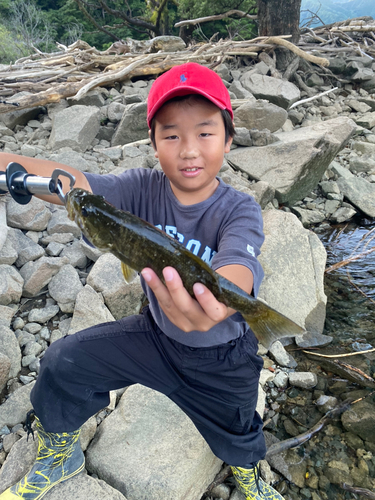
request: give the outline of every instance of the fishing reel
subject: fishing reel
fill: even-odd
[[[67,171],[60,169],[54,170],[51,177],[43,177],[28,173],[23,166],[12,161],[7,167],[5,172],[0,172],[0,194],[5,194],[9,192],[13,199],[18,203],[24,205],[30,202],[33,195],[47,195],[56,194],[65,205],[65,197],[62,188],[62,183],[59,177],[62,176],[68,177],[70,181],[70,190],[74,187],[75,177]]]

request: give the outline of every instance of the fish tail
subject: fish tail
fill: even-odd
[[[260,343],[267,349],[277,340],[284,337],[294,337],[295,335],[299,335],[305,332],[304,329],[291,320],[264,304],[264,307],[260,307],[256,314],[242,314],[245,320],[252,330]]]

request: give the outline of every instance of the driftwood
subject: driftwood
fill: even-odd
[[[279,37],[268,37],[265,42],[267,43],[279,45],[284,47],[290,50],[290,51],[312,63],[320,65],[324,67],[329,66],[329,62],[327,59],[314,56],[305,52],[292,43]]]
[[[290,79],[294,78],[298,85],[310,96],[313,92],[304,82],[303,73],[297,71],[300,58],[319,66],[323,76],[336,82],[340,80],[327,69],[329,63],[327,57],[334,53],[357,54],[375,58],[375,23],[369,16],[312,29],[308,28],[303,30],[300,42],[296,45],[288,41],[291,35],[285,35],[274,37],[259,37],[249,40],[236,41],[232,40],[220,40],[214,44],[213,38],[207,43],[196,44],[186,47],[183,41],[177,37],[157,37],[148,41],[129,40],[115,42],[107,51],[100,51],[83,41],[79,40],[68,46],[57,44],[58,51],[48,54],[35,49],[36,53],[20,59],[13,64],[0,66],[0,114],[12,111],[16,108],[22,109],[45,105],[70,97],[77,100],[96,87],[105,86],[112,86],[117,82],[138,77],[155,77],[176,65],[191,61],[200,63],[215,70],[222,62],[243,59],[246,64],[263,60],[270,68],[271,75],[278,78]],[[275,59],[275,50],[279,46],[296,54],[282,76],[276,68]],[[216,18],[232,15],[255,17],[239,10],[232,10]],[[211,17],[183,21],[177,26],[204,22]],[[17,92],[26,91],[31,94],[16,99],[12,98]],[[319,58],[313,53],[319,52]]]
[[[303,350],[301,351],[307,354],[323,358],[334,358],[334,359],[346,357],[354,356],[356,355],[370,353],[375,351],[375,348],[370,349],[361,351],[348,353],[342,354],[331,355],[327,355],[311,352],[312,351]]]
[[[374,389],[375,387],[375,380],[361,370],[353,366],[348,364],[341,361],[335,355],[334,359],[321,356],[322,357],[316,358],[316,353],[312,353],[305,351],[308,358],[314,361],[319,361],[319,364],[323,370],[333,373],[337,375],[341,378],[349,381],[359,385],[363,387]]]
[[[302,100],[296,102],[289,107],[289,110],[294,109],[292,108],[296,107],[301,104],[315,100],[334,91],[338,89],[338,87],[335,87],[331,89],[322,93],[316,95]]]
[[[332,271],[347,265],[354,261],[358,260],[366,256],[375,251],[375,246],[370,249],[359,254],[344,260],[333,265],[329,267],[325,270],[325,273],[328,273]]]
[[[343,489],[352,493],[360,495],[370,499],[375,500],[375,493],[370,491],[370,490],[363,488],[351,486],[345,483],[341,484],[342,489]]]
[[[208,16],[191,20],[187,20],[181,21],[175,24],[174,27],[180,27],[188,25],[193,25],[207,22],[220,20],[235,15],[240,17],[244,17],[252,19],[257,19],[257,15],[251,15],[245,12],[238,10],[231,10],[227,12],[219,15]]]

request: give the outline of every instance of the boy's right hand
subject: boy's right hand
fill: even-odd
[[[183,331],[188,332],[196,330],[204,332],[210,329],[233,313],[234,311],[218,301],[210,291],[201,283],[196,283],[193,287],[196,299],[192,298],[188,292],[184,287],[181,279],[177,271],[171,267],[166,267],[163,272],[166,285],[163,284],[154,271],[148,268],[144,269],[141,274],[154,293],[163,311],[171,322]]]

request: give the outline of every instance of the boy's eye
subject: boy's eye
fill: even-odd
[[[172,136],[167,136],[166,139],[169,140],[173,140],[178,138],[178,136],[176,135],[170,135]]]
[[[200,135],[203,137],[208,137],[212,134],[208,133],[201,133]]]

